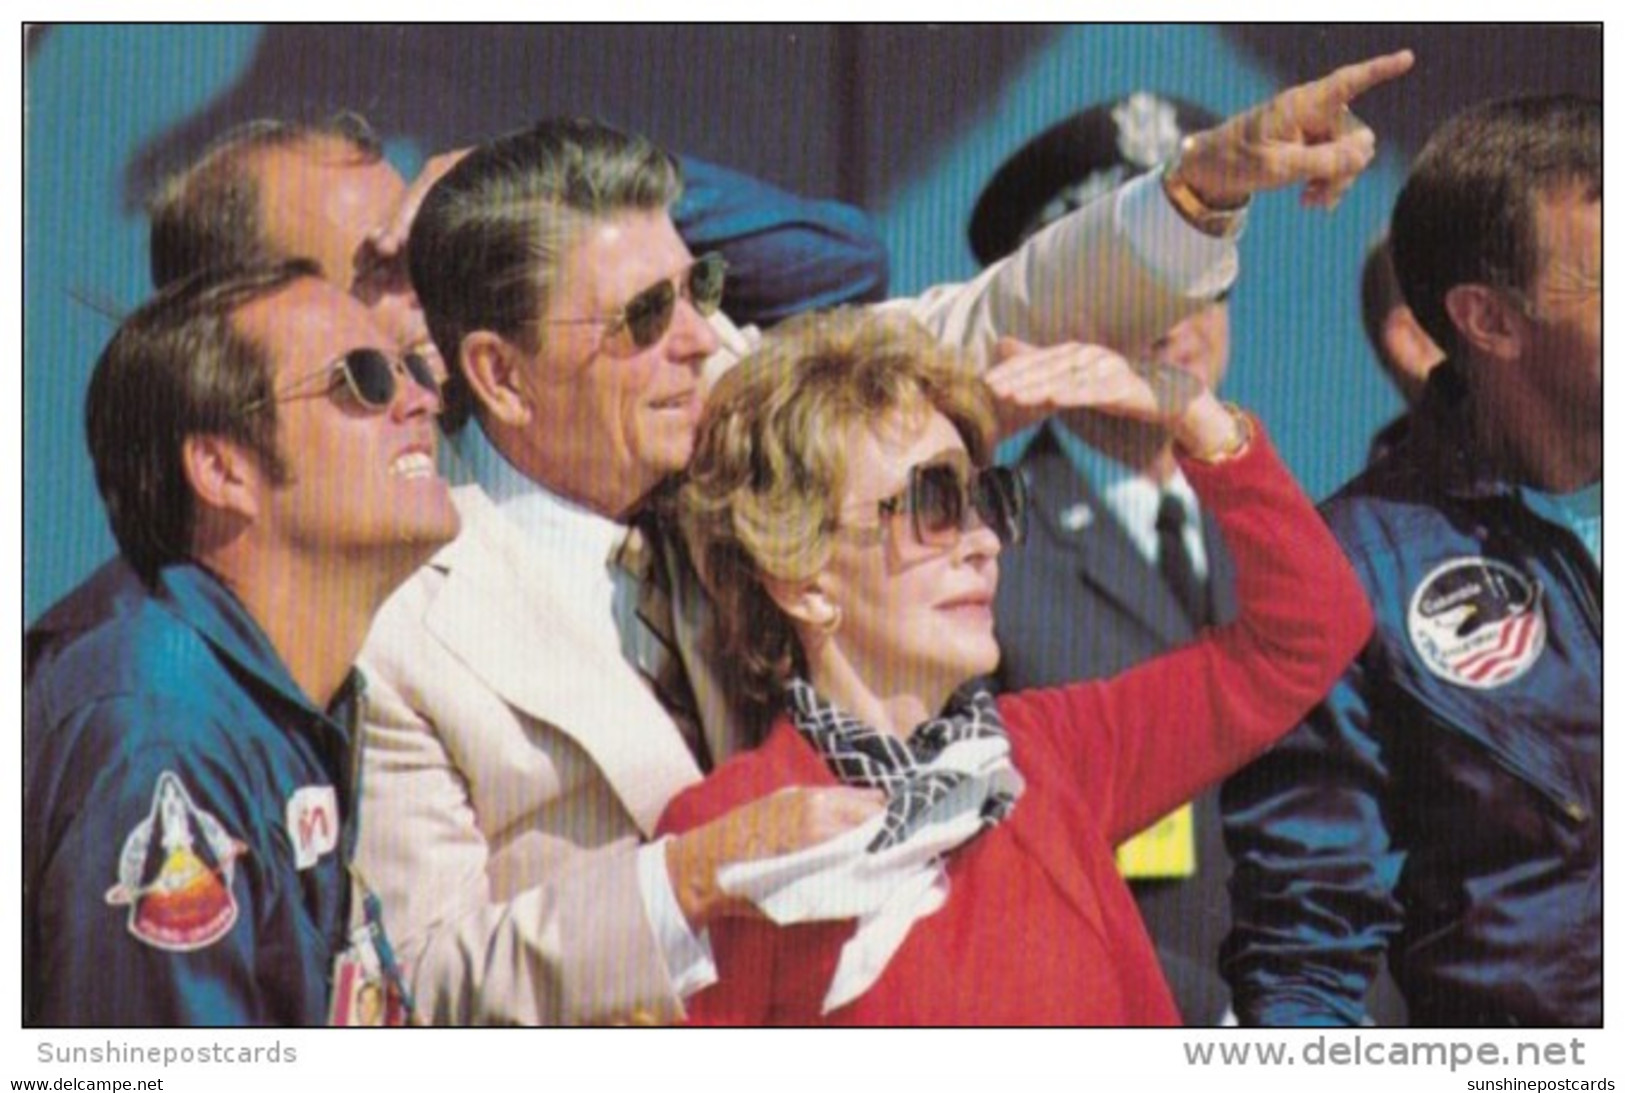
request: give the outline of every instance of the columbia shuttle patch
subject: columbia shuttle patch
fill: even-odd
[[[1547,630],[1539,583],[1506,563],[1482,557],[1468,557],[1448,561],[1434,568],[1420,582],[1410,602],[1407,621],[1411,644],[1428,670],[1451,684],[1477,689],[1493,689],[1515,681],[1532,667],[1544,650]]]

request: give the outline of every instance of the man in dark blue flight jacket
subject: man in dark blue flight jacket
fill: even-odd
[[[1234,927],[1223,960],[1243,1024],[1357,1024],[1368,985],[1385,953],[1414,1024],[1464,1026],[1601,1025],[1601,844],[1602,104],[1560,95],[1484,104],[1449,121],[1425,147],[1397,201],[1391,231],[1396,272],[1407,303],[1448,359],[1433,370],[1405,440],[1322,507],[1328,523],[1359,571],[1378,618],[1375,637],[1325,701],[1296,731],[1226,785],[1223,802],[1232,857]]]
[[[355,749],[364,683],[351,664],[380,602],[458,529],[457,515],[435,466],[439,398],[432,371],[420,357],[404,356],[359,302],[322,280],[309,262],[183,279],[124,321],[97,364],[87,400],[87,433],[98,482],[122,556],[142,586],[88,629],[67,638],[30,680],[25,702],[24,1021],[45,1025],[305,1025],[352,1018],[369,985],[383,990],[397,1019],[407,1010],[376,906],[349,867],[355,836]]]

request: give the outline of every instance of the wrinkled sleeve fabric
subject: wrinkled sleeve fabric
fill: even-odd
[[[678,231],[694,254],[717,250],[728,261],[728,281],[723,307],[734,321],[766,328],[797,313],[842,305],[877,302],[885,298],[888,278],[888,256],[867,213],[838,201],[802,198],[742,173],[699,160],[684,157],[685,191],[673,212]]]
[[[1231,287],[1240,264],[1233,240],[1213,240],[1177,219],[1154,176],[1141,176],[1109,195],[1082,207],[1042,231],[970,282],[933,287],[919,296],[889,301],[882,307],[906,311],[944,342],[964,348],[985,367],[1000,336],[1011,336],[1039,346],[1072,341],[1101,344],[1126,353],[1139,351],[1182,319],[1213,303],[1215,295]]]
[[[1370,670],[1363,659],[1354,663],[1325,700],[1287,738],[1227,782],[1221,796],[1226,842],[1236,866],[1231,882],[1233,928],[1221,952],[1221,970],[1230,985],[1240,1022],[1252,1026],[1353,1026],[1365,1020],[1365,998],[1402,914],[1393,893],[1404,857],[1392,844],[1383,808],[1391,786],[1391,772],[1373,728],[1374,711],[1368,691]]]
[[[491,847],[475,813],[465,773],[436,727],[432,711],[413,704],[397,689],[387,647],[373,643],[367,668],[371,685],[366,721],[362,857],[368,880],[383,900],[387,926],[408,967],[420,1020],[432,1024],[494,1024],[561,1025],[670,1022],[682,1018],[682,1008],[645,910],[638,874],[638,841],[628,837],[593,847],[553,846],[532,856],[540,874],[498,880],[491,875]]]

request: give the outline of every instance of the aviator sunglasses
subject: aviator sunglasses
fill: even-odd
[[[539,320],[547,325],[601,324],[605,326],[605,340],[613,338],[625,330],[636,349],[645,349],[659,341],[669,329],[674,316],[679,293],[678,278],[670,278],[657,283],[634,295],[618,313],[604,316]],[[696,259],[681,278],[684,282],[681,291],[700,315],[708,317],[718,310],[725,287],[727,263],[719,253],[707,253]]]
[[[391,406],[397,394],[397,360],[380,349],[363,347],[352,350],[323,368],[296,379],[280,392],[253,402],[243,408],[242,413],[251,413],[267,405],[331,392],[342,383],[360,406],[368,410],[381,411]],[[398,358],[399,366],[414,382],[438,398],[440,389],[433,369],[426,358],[417,352],[406,352]]]
[[[883,518],[908,514],[915,541],[923,547],[950,547],[969,526],[973,512],[1005,546],[1018,545],[1025,539],[1028,497],[1024,479],[1012,468],[996,466],[972,470],[957,462],[934,462],[911,467],[908,484],[900,493],[877,502]]]

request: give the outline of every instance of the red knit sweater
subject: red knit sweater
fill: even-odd
[[[871,990],[830,1015],[819,1011],[851,922],[782,927],[739,918],[712,925],[711,936],[721,980],[689,1001],[694,1023],[924,1025],[1164,1025],[1180,1020],[1129,891],[1115,868],[1113,847],[1242,764],[1292,727],[1326,693],[1369,635],[1372,619],[1360,585],[1315,511],[1260,432],[1242,458],[1216,467],[1186,462],[1185,474],[1217,518],[1236,561],[1241,616],[1190,644],[1107,681],[1008,695],[998,702],[1027,788],[1010,819],[952,853],[948,863],[950,894],[945,907],[917,923]],[[836,780],[810,745],[782,720],[760,748],[735,758],[672,802],[661,822],[663,831],[682,832],[786,786],[833,785]]]

